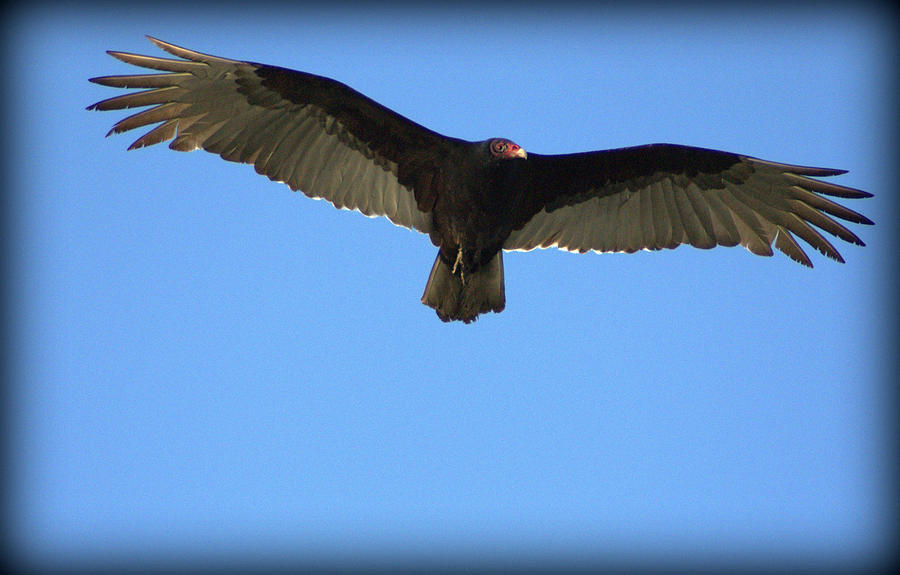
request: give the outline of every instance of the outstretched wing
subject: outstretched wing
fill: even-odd
[[[337,81],[315,75],[262,64],[225,59],[192,51],[148,37],[156,46],[182,59],[169,59],[117,52],[108,52],[118,60],[165,73],[92,78],[93,83],[122,88],[147,88],[93,104],[89,109],[106,110],[154,106],[117,122],[108,135],[160,123],[129,146],[129,150],[171,140],[170,148],[184,152],[200,148],[232,161],[253,164],[257,172],[314,198],[324,198],[337,207],[357,210],[369,216],[387,216],[393,223],[428,233],[432,228],[431,212],[437,190],[440,161],[448,149],[461,143],[424,128]]]
[[[724,152],[669,144],[652,145],[568,155],[528,155],[529,188],[512,233],[503,246],[509,251],[553,247],[580,252],[633,252],[641,249],[656,250],[688,244],[701,248],[742,245],[754,254],[771,256],[773,246],[805,266],[813,265],[796,240],[795,235],[830,258],[843,262],[839,252],[813,225],[848,242],[863,246],[862,240],[831,216],[855,223],[872,224],[870,219],[824,197],[831,196],[846,198],[870,198],[870,193],[809,178],[843,174],[842,170],[787,165]]]

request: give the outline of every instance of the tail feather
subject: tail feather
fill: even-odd
[[[476,320],[478,315],[482,313],[503,311],[505,304],[505,294],[502,252],[498,252],[488,264],[473,272],[469,272],[464,275],[452,273],[449,265],[442,260],[439,253],[433,266],[421,302],[435,309],[438,316],[445,322],[459,320],[468,323]]]

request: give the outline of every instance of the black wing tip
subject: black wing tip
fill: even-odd
[[[874,197],[874,194],[861,190],[844,186],[840,186],[827,191],[823,189],[814,189],[812,190],[823,194],[839,197],[846,199],[865,199]],[[835,184],[833,185],[837,186],[839,185]]]
[[[99,106],[100,102],[96,102],[86,107],[85,110],[91,111],[95,111],[99,110]],[[89,82],[101,85],[103,85],[102,82],[103,77],[93,77],[88,79]]]
[[[842,175],[847,173],[850,171],[845,169],[818,167],[794,165],[786,164],[786,170],[797,175],[819,177],[830,177]]]
[[[867,217],[860,214],[859,213],[859,218],[858,220],[853,222],[854,223],[865,225],[875,225],[875,222]],[[867,196],[870,197],[872,196]],[[860,244],[863,245],[865,244]]]
[[[811,260],[807,259],[802,259],[791,254],[787,254],[790,259],[795,262],[809,269],[813,269],[814,265]]]
[[[846,263],[845,259],[838,253],[833,255],[825,253],[826,256],[839,263],[844,264]]]

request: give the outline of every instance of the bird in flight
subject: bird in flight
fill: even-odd
[[[420,301],[433,308],[442,321],[460,320],[469,323],[485,312],[501,312],[505,306],[503,251],[554,247],[581,253],[671,249],[685,243],[699,248],[742,245],[755,255],[772,256],[773,246],[801,264],[813,267],[797,238],[834,260],[845,261],[819,229],[855,245],[866,245],[838,219],[858,224],[873,224],[868,218],[828,198],[865,199],[870,193],[813,178],[840,175],[846,171],[778,163],[733,153],[673,144],[659,144],[559,155],[532,154],[505,137],[473,142],[441,135],[410,120],[338,81],[286,68],[207,55],[149,37],[149,41],[178,59],[109,51],[118,60],[162,73],[96,77],[89,81],[106,86],[143,89],[94,103],[87,109],[112,110],[151,106],[116,123],[107,135],[158,124],[130,145],[129,150],[171,140],[170,149],[181,151],[204,149],[230,161],[252,164],[258,173],[341,208],[356,210],[368,216],[384,216],[397,225],[425,233],[439,250]]]

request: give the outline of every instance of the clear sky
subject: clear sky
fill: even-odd
[[[20,10],[7,21],[8,172],[11,244],[10,535],[19,560],[46,565],[71,561],[409,559],[733,562],[857,564],[882,557],[890,523],[887,379],[895,352],[896,264],[894,117],[887,55],[894,46],[883,12],[829,6],[630,9],[526,4],[485,11],[474,8],[299,8],[129,7],[120,14],[102,4]],[[86,112],[85,106],[120,92],[86,82],[93,76],[137,71],[103,53],[108,49],[160,55],[143,34],[216,55],[275,64],[334,77],[435,131],[470,140],[507,136],[534,153],[564,153],[665,141],[716,148],[782,162],[849,169],[833,181],[874,192],[875,198],[845,203],[876,221],[876,227],[852,226],[869,246],[836,245],[848,262],[841,266],[810,249],[813,271],[781,255],[759,258],[740,248],[575,256],[553,250],[506,254],[507,309],[468,325],[443,323],[419,301],[436,251],[425,236],[316,201],[207,153],[175,153],[162,146],[125,153],[138,134],[103,138],[122,113]]]

